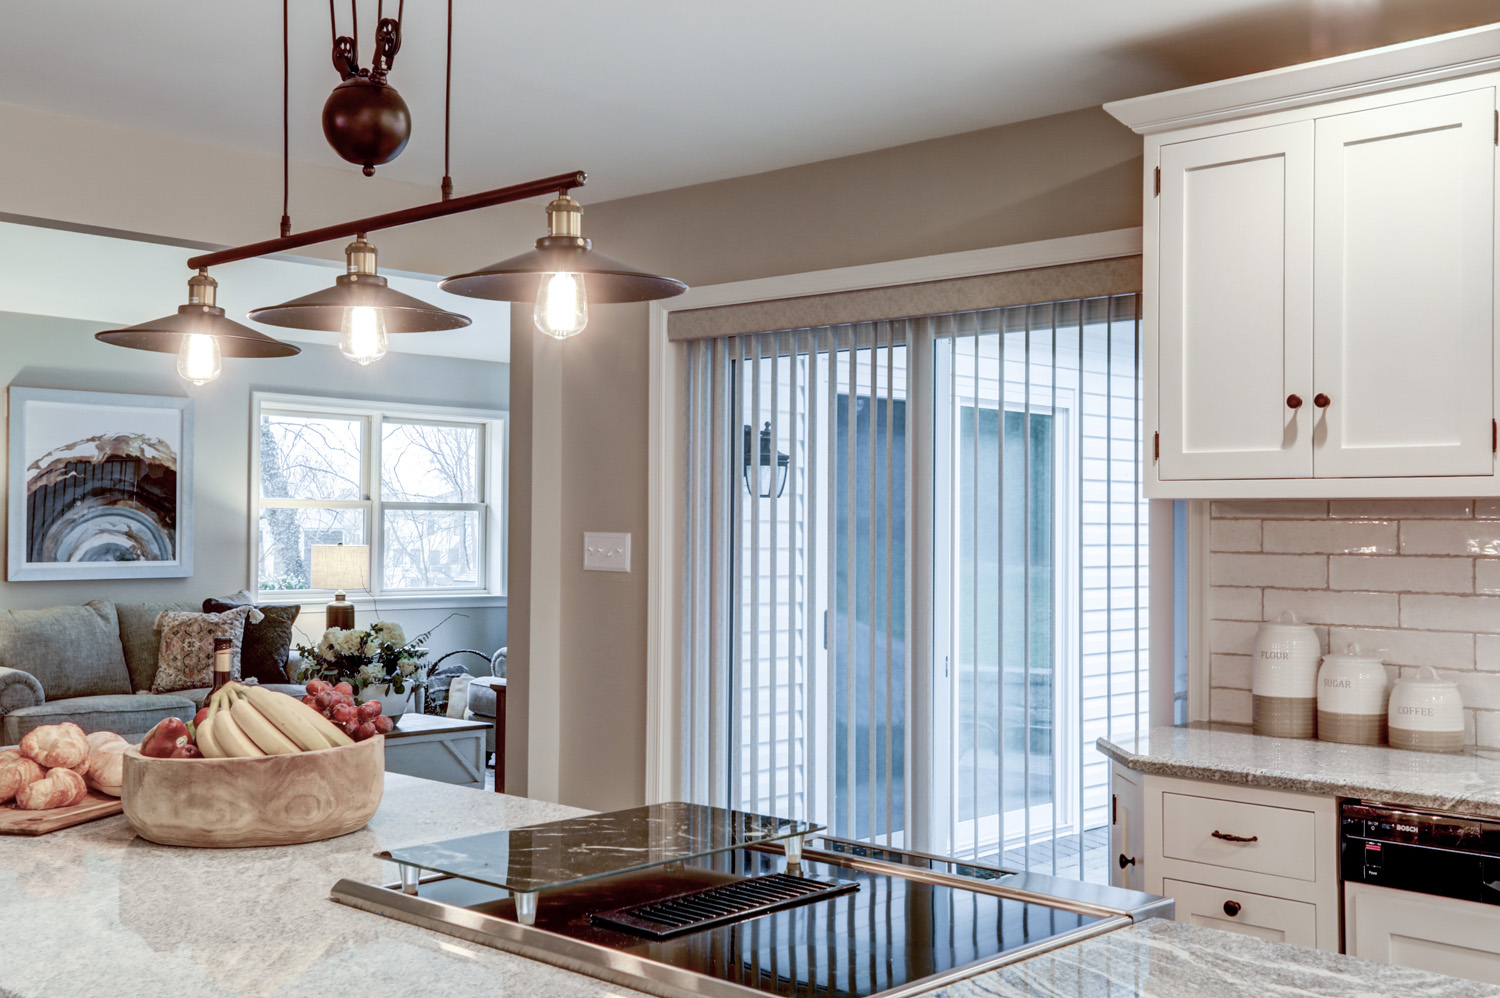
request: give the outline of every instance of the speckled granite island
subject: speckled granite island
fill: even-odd
[[[1500,817],[1500,752],[1471,749],[1454,755],[1397,750],[1384,746],[1357,746],[1314,740],[1272,738],[1253,734],[1245,725],[1197,724],[1184,727],[1158,727],[1135,736],[1098,740],[1102,753],[1129,769],[1149,774],[1260,787],[1336,797],[1351,797],[1487,817]]]
[[[367,828],[341,839],[295,847],[215,851],[162,847],[137,839],[122,816],[41,837],[0,839],[0,998],[159,998],[166,994],[196,998],[404,998],[411,995],[600,998],[637,992],[330,902],[327,891],[340,876],[380,882],[394,876],[374,854],[381,849],[578,815],[577,809],[389,774],[383,806]],[[1440,998],[1500,995],[1499,989],[1166,922],[1148,922],[1037,957],[938,992],[946,998],[981,996],[1219,996],[1400,994]]]

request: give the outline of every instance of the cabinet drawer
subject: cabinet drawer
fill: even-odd
[[[1166,879],[1163,883],[1163,892],[1175,900],[1177,921],[1313,948],[1317,948],[1316,905],[1213,886]]]
[[[1306,881],[1316,880],[1315,854],[1310,845],[1314,840],[1315,812],[1175,793],[1162,794],[1162,854],[1167,858]]]

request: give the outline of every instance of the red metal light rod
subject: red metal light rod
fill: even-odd
[[[321,242],[456,214],[478,209],[571,190],[585,185],[588,177],[583,170],[443,201],[439,201],[311,230],[301,233],[200,255],[189,259],[186,264],[192,271],[294,249]]]

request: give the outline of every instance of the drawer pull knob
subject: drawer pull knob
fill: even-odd
[[[1212,833],[1212,837],[1225,841],[1235,843],[1253,843],[1258,841],[1258,836],[1253,835],[1248,837],[1245,837],[1222,832],[1215,829]]]
[[[1315,406],[1321,409],[1326,408],[1331,404],[1331,400],[1329,396],[1323,393],[1319,393],[1315,395],[1314,402]]]
[[[1294,410],[1299,409],[1303,404],[1303,400],[1298,394],[1289,394],[1286,400],[1286,403],[1288,407]]]
[[[1241,905],[1238,901],[1228,900],[1223,903],[1223,909],[1226,915],[1230,917],[1234,917],[1238,915],[1241,910]]]
[[[1130,866],[1135,865],[1136,861],[1135,857],[1128,857],[1123,853],[1118,856],[1118,866],[1123,870]]]

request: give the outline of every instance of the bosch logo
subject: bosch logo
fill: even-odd
[[[1397,831],[1413,833],[1417,833],[1419,830],[1417,826],[1411,825],[1404,825],[1396,822],[1395,827]]]

